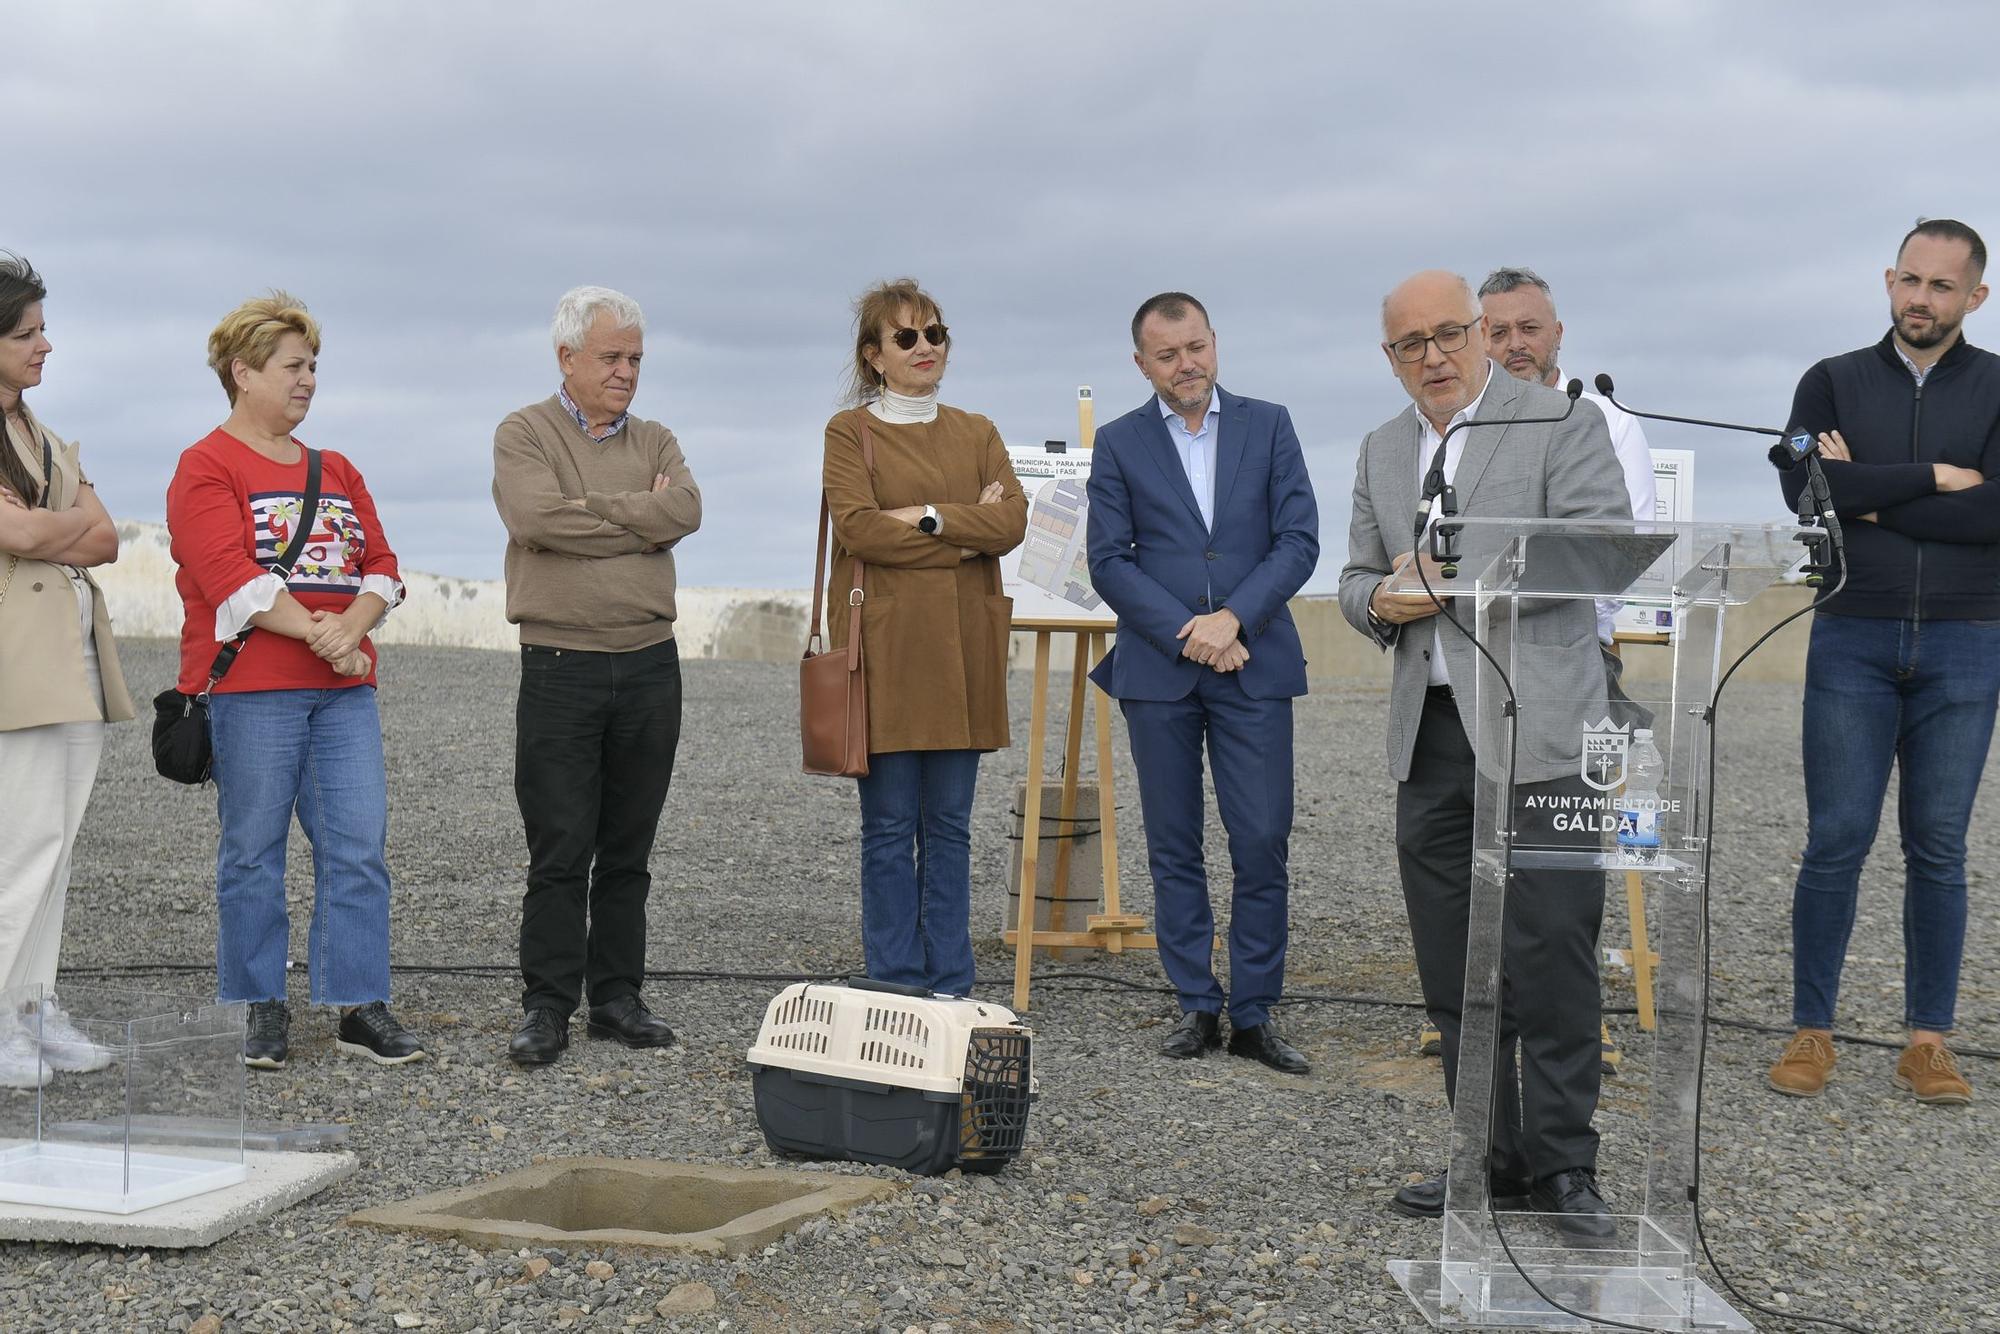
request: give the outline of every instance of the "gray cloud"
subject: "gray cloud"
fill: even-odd
[[[938,294],[955,332],[947,399],[993,417],[1014,442],[1075,437],[1074,386],[1093,384],[1103,419],[1142,400],[1124,329],[1133,305],[1161,287],[1193,289],[1212,307],[1227,385],[1292,406],[1322,500],[1325,588],[1339,567],[1355,443],[1402,405],[1376,344],[1379,295],[1408,270],[1530,263],[1556,285],[1571,374],[1610,370],[1635,404],[1781,425],[1797,376],[1814,359],[1874,340],[1885,322],[1878,276],[1915,214],[1955,214],[2000,237],[2000,189],[1969,153],[2000,107],[1979,62],[1934,57],[1983,45],[1986,9],[1963,3],[1887,18],[1879,8],[1697,4],[1462,10],[1405,6],[893,5],[656,6],[62,5],[11,17],[4,244],[27,253],[49,276],[55,357],[34,402],[57,430],[77,437],[114,513],[157,518],[175,455],[224,415],[202,348],[212,321],[242,296],[278,284],[304,295],[328,325],[320,401],[300,434],[361,463],[407,563],[451,574],[497,574],[502,535],[487,498],[493,424],[555,384],[544,328],[556,295],[575,282],[607,282],[640,298],[652,324],[638,410],[677,429],[708,495],[708,525],[681,549],[686,582],[798,585],[808,578],[820,432],[836,401],[852,296],[872,279],[910,272]],[[1654,444],[1696,448],[1703,517],[1780,518],[1776,489],[1754,442],[1661,427]]]

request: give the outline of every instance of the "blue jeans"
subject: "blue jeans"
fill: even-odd
[[[1903,921],[1907,1028],[1941,1031],[1952,1029],[1967,913],[1966,835],[2000,700],[2000,621],[1904,620],[1820,614],[1814,619],[1807,665],[1802,740],[1809,826],[1793,902],[1794,1022],[1797,1027],[1832,1028],[1841,971],[1856,913],[1861,868],[1875,837],[1892,764],[1900,770],[1899,822],[1906,869]]]
[[[374,687],[217,693],[209,702],[220,833],[217,862],[219,1000],[252,1002],[285,999],[289,927],[284,886],[287,840],[294,811],[313,849],[315,898],[307,945],[311,999],[316,1004],[351,1006],[389,999],[389,878],[385,856],[387,796],[380,726]]]
[[[868,976],[878,981],[921,986],[944,994],[969,995],[976,975],[970,932],[970,823],[980,752],[958,749],[870,754],[870,775],[857,780],[862,820],[861,900],[864,953]]]

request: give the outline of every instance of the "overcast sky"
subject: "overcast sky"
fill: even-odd
[[[650,321],[637,411],[676,430],[706,497],[705,527],[678,549],[683,583],[802,587],[809,580],[821,437],[851,345],[851,299],[872,280],[909,273],[937,295],[954,335],[945,401],[991,416],[1013,444],[1076,437],[1075,386],[1095,386],[1100,423],[1145,400],[1126,331],[1135,304],[1164,287],[1192,290],[1211,308],[1226,387],[1290,405],[1321,501],[1321,589],[1338,576],[1357,441],[1406,404],[1378,348],[1380,296],[1409,270],[1529,264],[1555,285],[1569,375],[1610,371],[1634,406],[1781,425],[1798,375],[1815,359],[1878,339],[1888,323],[1881,274],[1916,215],[1958,216],[2000,243],[1999,95],[1988,6],[1633,4],[1617,6],[958,4],[112,4],[67,0],[7,12],[0,244],[27,254],[48,279],[53,358],[31,402],[57,432],[83,440],[86,465],[115,516],[158,519],[175,456],[227,415],[203,345],[222,312],[272,285],[301,294],[326,326],[318,399],[299,436],[359,463],[407,568],[496,577],[504,537],[489,500],[491,432],[503,415],[554,390],[547,319],[567,286],[601,282],[637,297]],[[1760,442],[1661,426],[1651,443],[1695,449],[1701,518],[1782,518]],[[2000,346],[1999,305],[1967,322],[1972,341]]]

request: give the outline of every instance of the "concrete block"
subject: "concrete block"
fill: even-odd
[[[474,1245],[508,1249],[524,1247],[632,1247],[732,1256],[758,1250],[821,1214],[838,1215],[904,1188],[899,1183],[864,1177],[776,1168],[749,1169],[643,1160],[572,1158],[552,1161],[470,1185],[356,1213],[345,1220],[352,1225],[449,1237]]]
[[[179,1249],[203,1247],[315,1194],[354,1173],[358,1160],[353,1153],[245,1152],[248,1179],[242,1183],[125,1215],[34,1205],[0,1203],[0,1240],[56,1242],[136,1248]]]

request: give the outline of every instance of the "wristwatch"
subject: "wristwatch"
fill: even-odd
[[[940,518],[935,506],[926,504],[924,508],[923,516],[917,522],[917,528],[924,533],[934,535],[940,531]]]
[[[1373,606],[1373,591],[1372,589],[1366,611],[1368,624],[1376,639],[1386,644],[1395,634],[1397,626],[1378,615]]]

